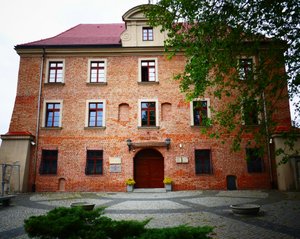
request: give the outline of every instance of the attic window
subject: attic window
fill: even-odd
[[[151,27],[143,27],[143,31],[142,36],[143,41],[153,41],[153,28]]]

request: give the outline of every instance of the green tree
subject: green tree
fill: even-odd
[[[180,83],[180,90],[186,94],[187,100],[207,96],[213,97],[215,104],[211,108],[213,115],[212,120],[206,120],[207,126],[214,124],[213,128],[207,127],[204,131],[212,137],[223,139],[233,136],[232,141],[233,150],[240,150],[243,135],[250,134],[252,139],[247,141],[247,145],[254,145],[264,148],[268,145],[271,134],[275,132],[278,125],[290,125],[290,121],[281,118],[279,105],[283,102],[287,102],[287,97],[293,98],[299,95],[300,83],[300,2],[296,0],[288,0],[284,1],[276,0],[174,0],[160,0],[154,5],[145,5],[144,10],[152,26],[161,26],[163,31],[167,32],[168,38],[165,42],[165,48],[171,58],[179,52],[184,52],[186,59],[185,71],[175,77]],[[287,146],[293,149],[293,137],[287,136]],[[300,103],[295,102],[296,115],[299,115]],[[248,127],[244,125],[257,125],[254,127]],[[278,154],[285,151],[281,150]]]

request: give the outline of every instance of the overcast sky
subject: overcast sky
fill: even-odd
[[[0,134],[5,134],[8,130],[14,103],[17,85],[17,80],[19,64],[19,57],[13,47],[18,44],[25,43],[54,36],[64,31],[81,23],[121,23],[123,14],[131,8],[137,5],[148,3],[148,0],[54,0],[50,1],[32,0],[8,0],[1,2],[0,15],[0,51],[1,55],[0,62]]]
[[[0,13],[0,51],[1,55],[0,62],[0,134],[4,134],[8,132],[9,125],[14,103],[16,93],[19,62],[19,57],[14,48],[15,45],[42,39],[54,36],[68,29],[81,23],[122,23],[122,16],[126,11],[135,6],[148,3],[148,0],[53,0],[49,1],[33,0],[9,0],[1,2]]]

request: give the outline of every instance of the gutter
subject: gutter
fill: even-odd
[[[33,171],[34,169],[33,176],[34,176],[33,178],[32,191],[35,192],[36,190],[36,185],[37,167],[38,152],[39,138],[40,119],[41,111],[41,103],[42,87],[43,77],[45,58],[45,48],[43,48],[43,51],[41,61],[40,70],[39,89],[38,96],[37,115],[36,128],[35,137],[36,141],[35,150],[34,162]]]

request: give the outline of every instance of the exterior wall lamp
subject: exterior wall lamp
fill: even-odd
[[[127,141],[127,145],[130,153],[130,151],[131,151],[133,147],[132,140],[131,139],[127,139],[126,143]]]
[[[170,137],[169,139],[168,137],[165,141],[165,142],[167,149],[168,150],[169,150],[171,141]]]

